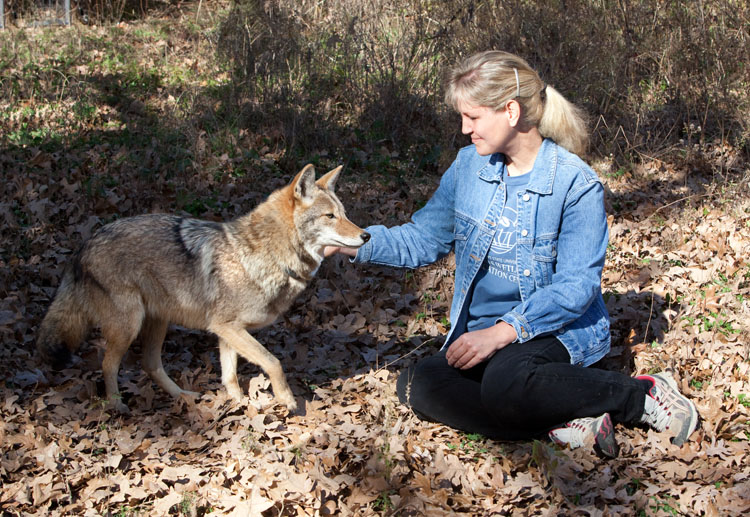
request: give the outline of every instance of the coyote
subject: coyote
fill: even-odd
[[[316,181],[312,165],[305,166],[288,185],[276,191],[249,213],[229,222],[219,223],[162,214],[143,215],[120,219],[101,228],[82,247],[66,267],[60,285],[39,329],[37,346],[43,357],[59,368],[64,366],[92,327],[99,326],[106,344],[102,367],[108,405],[119,412],[128,413],[126,405],[120,400],[117,378],[121,358],[138,335],[142,342],[142,367],[157,384],[174,397],[198,394],[182,390],[164,371],[161,356],[162,345],[169,323],[209,331],[218,335],[222,382],[230,396],[239,401],[242,395],[236,375],[237,354],[262,368],[269,377],[276,398],[294,412],[297,405],[278,359],[247,332],[267,326],[288,309],[293,300],[305,289],[322,262],[324,246],[361,247],[371,236],[347,218],[342,204],[333,191],[342,166],[335,168]]]

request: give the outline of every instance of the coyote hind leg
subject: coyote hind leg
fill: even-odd
[[[259,366],[269,377],[275,397],[291,411],[296,411],[297,405],[294,396],[287,382],[279,360],[243,328],[238,329],[228,325],[211,328],[213,332],[217,334],[223,342],[235,352],[247,360]],[[224,368],[224,362],[230,363],[226,351],[222,360],[222,368]],[[230,379],[230,384],[226,386],[231,396],[233,388]],[[222,380],[225,381],[225,372],[222,370]],[[239,387],[235,386],[238,392]],[[236,373],[234,377],[236,383]]]
[[[143,308],[140,304],[130,303],[130,311],[125,310],[117,312],[112,312],[106,320],[102,322],[102,335],[106,342],[106,348],[102,364],[102,372],[104,380],[107,400],[107,404],[117,411],[123,414],[130,413],[127,407],[121,400],[118,384],[118,374],[121,361],[130,346],[137,336],[143,321],[144,313]],[[123,300],[122,306],[126,305],[127,300]]]
[[[191,396],[199,396],[199,393],[194,392],[181,389],[167,374],[164,369],[161,356],[163,343],[167,331],[168,321],[153,317],[146,317],[141,331],[142,351],[142,367],[154,382],[173,397],[177,398],[184,394]]]

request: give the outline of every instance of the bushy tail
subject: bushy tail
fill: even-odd
[[[37,339],[37,348],[44,359],[56,369],[61,369],[70,363],[71,355],[78,348],[90,329],[86,289],[83,283],[75,281],[72,271],[67,269],[55,296],[39,328]]]

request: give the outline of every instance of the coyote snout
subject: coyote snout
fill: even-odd
[[[347,218],[342,204],[333,191],[342,167],[332,170],[316,181],[312,165],[305,166],[287,187],[279,189],[251,212],[230,222],[220,223],[156,214],[124,218],[103,227],[83,245],[64,272],[58,291],[41,325],[37,342],[41,354],[62,366],[93,326],[100,326],[107,345],[102,367],[108,401],[119,411],[128,412],[120,399],[117,378],[121,358],[139,335],[143,346],[142,366],[154,381],[175,398],[185,393],[164,371],[161,356],[162,345],[169,323],[210,331],[218,336],[223,384],[232,398],[239,400],[242,395],[236,375],[237,355],[261,367],[269,377],[276,397],[292,411],[297,405],[278,359],[247,332],[265,326],[284,313],[313,277],[322,261],[325,246],[361,247],[371,236]]]

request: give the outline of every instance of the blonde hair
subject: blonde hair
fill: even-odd
[[[464,102],[474,106],[488,107],[497,110],[503,110],[508,100],[515,99],[522,107],[522,115],[524,123],[536,127],[542,136],[550,138],[563,147],[576,154],[584,154],[588,144],[588,125],[585,113],[556,90],[542,81],[536,71],[532,69],[526,61],[515,55],[501,51],[484,51],[466,58],[451,71],[448,77],[445,98],[447,103],[458,111],[459,105]]]

